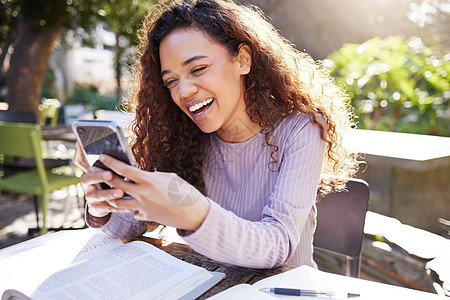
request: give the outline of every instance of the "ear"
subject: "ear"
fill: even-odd
[[[239,64],[240,70],[240,74],[243,75],[247,75],[250,71],[251,66],[252,62],[252,52],[250,47],[246,44],[242,43],[239,47],[238,50],[237,59]]]

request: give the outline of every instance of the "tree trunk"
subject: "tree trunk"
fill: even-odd
[[[9,69],[7,73],[8,101],[10,109],[14,111],[25,111],[30,110],[38,113],[38,106],[40,103],[43,79],[48,65],[50,55],[53,49],[54,43],[60,35],[62,26],[62,21],[58,22],[59,26],[55,26],[43,28],[36,28],[28,20],[21,20],[18,25],[14,45],[14,51],[11,56]]]

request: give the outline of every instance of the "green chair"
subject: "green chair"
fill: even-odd
[[[41,102],[40,109],[41,110],[40,115],[40,120],[39,124],[44,127],[47,123],[47,119],[49,119],[50,125],[53,126],[57,125],[59,112],[61,104],[59,100],[57,99],[48,99],[44,98]]]
[[[56,174],[50,169],[45,168],[42,155],[40,126],[36,124],[14,123],[0,122],[0,155],[5,156],[12,155],[16,157],[34,158],[36,164],[36,168],[16,173],[9,176],[0,177],[0,192],[3,190],[17,193],[34,195],[36,213],[38,228],[39,230],[38,203],[38,198],[40,195],[41,208],[43,223],[40,231],[44,235],[48,230],[46,223],[46,218],[48,206],[48,194],[56,190],[73,185],[80,183],[79,177]]]

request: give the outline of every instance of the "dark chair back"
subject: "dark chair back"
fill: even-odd
[[[29,123],[37,123],[37,120],[35,112],[31,111],[12,111],[8,110],[4,111],[0,110],[0,121],[7,122]]]
[[[359,277],[360,265],[360,257],[364,233],[364,226],[369,197],[369,186],[364,180],[356,179],[350,179],[347,183],[347,190],[342,192],[332,193],[320,198],[317,204],[317,226],[314,238],[314,246],[319,249],[346,256],[347,260],[346,272],[346,276]]]

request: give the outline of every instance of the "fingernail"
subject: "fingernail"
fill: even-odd
[[[100,154],[99,159],[100,161],[104,161],[105,160],[105,156],[102,154]]]
[[[111,173],[109,172],[103,172],[102,175],[103,178],[108,180],[111,179]]]
[[[121,192],[116,190],[116,191],[113,192],[113,196],[116,197],[120,197],[121,196]]]

